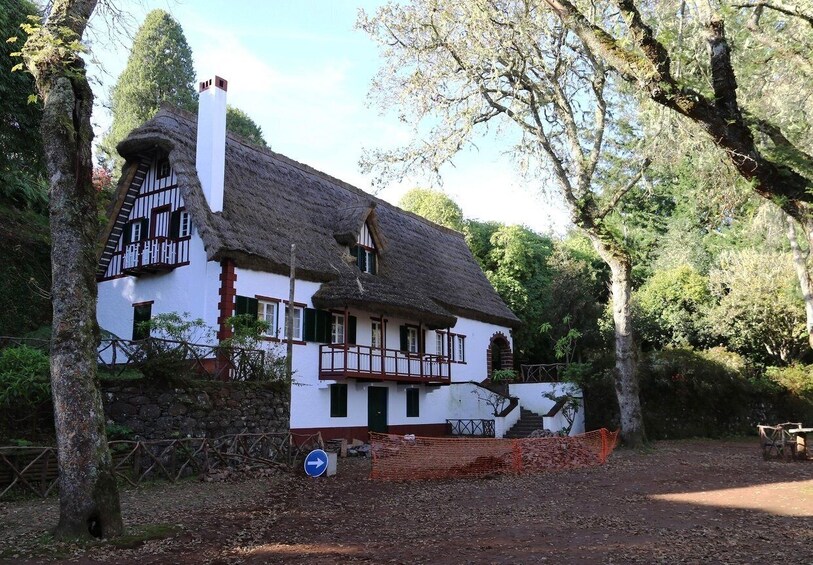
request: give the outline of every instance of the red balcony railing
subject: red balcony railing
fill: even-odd
[[[397,350],[374,348],[363,345],[352,345],[334,344],[320,346],[320,355],[319,378],[325,380],[352,378],[440,383],[447,384],[451,381],[451,369],[450,360],[446,357],[429,354],[413,354]]]

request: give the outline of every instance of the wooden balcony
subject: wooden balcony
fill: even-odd
[[[381,381],[386,380],[404,382],[447,384],[451,383],[451,361],[446,357],[428,354],[412,354],[397,350],[374,348],[363,345],[353,345],[333,344],[335,345],[320,345],[319,379],[324,380],[333,380],[350,378]]]
[[[121,258],[121,273],[135,276],[146,274],[170,271],[180,265],[185,264],[188,260],[188,239],[176,240],[163,237],[158,237],[128,244],[125,248]]]

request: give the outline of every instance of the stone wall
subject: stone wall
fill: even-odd
[[[102,383],[102,393],[107,421],[125,426],[142,439],[159,439],[185,437],[214,437],[231,434],[269,432],[283,433],[289,431],[289,388],[275,384],[192,382],[186,384],[164,385],[134,381],[120,384]]]

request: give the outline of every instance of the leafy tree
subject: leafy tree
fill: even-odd
[[[383,106],[396,104],[408,119],[425,120],[412,144],[391,152],[371,151],[363,161],[368,169],[377,168],[385,175],[402,178],[406,168],[419,167],[435,172],[461,149],[484,124],[505,126],[519,161],[544,169],[544,186],[552,183],[565,199],[575,225],[582,229],[611,270],[616,360],[616,386],[621,414],[622,438],[630,445],[641,444],[645,439],[640,407],[630,306],[632,259],[609,216],[614,213],[620,200],[638,184],[647,162],[625,142],[635,130],[617,119],[630,105],[608,77],[607,68],[595,55],[595,47],[567,30],[546,10],[519,0],[497,4],[484,0],[453,4],[429,0],[414,0],[407,4],[386,4],[371,17],[362,12],[358,24],[379,42],[385,60],[373,88]]]
[[[491,238],[495,232],[504,225],[495,221],[481,221],[468,219],[465,224],[464,231],[467,244],[475,258],[478,262],[483,270],[493,269],[494,268],[490,260],[491,242]]]
[[[404,194],[400,200],[398,205],[405,210],[415,213],[436,223],[460,232],[464,231],[464,220],[462,210],[459,205],[446,195],[440,192],[424,189],[415,188]]]
[[[660,347],[670,345],[674,346],[701,345],[704,340],[705,310],[710,306],[711,296],[707,278],[688,265],[683,265],[671,269],[656,271],[650,279],[635,293],[634,297],[641,322],[639,326],[643,340]]]
[[[261,128],[243,111],[228,104],[226,116],[226,126],[227,130],[243,137],[247,140],[261,147],[267,147],[267,144],[263,136]]]
[[[809,244],[813,242],[813,165],[811,130],[808,117],[813,111],[813,102],[807,94],[813,75],[809,54],[813,48],[813,11],[809,3],[716,1],[696,4],[690,15],[683,0],[646,1],[608,0],[601,2],[545,0],[544,4],[641,96],[683,118],[706,140],[705,146],[721,149],[733,170],[759,195],[779,205],[787,215],[800,224]],[[808,343],[813,348],[813,276],[808,268],[797,272],[806,299]],[[669,134],[682,128],[674,123]],[[606,8],[617,10],[608,16]],[[660,134],[671,141],[673,136]]]
[[[719,266],[710,273],[711,289],[719,303],[710,310],[709,317],[713,330],[735,350],[763,362],[786,364],[797,359],[804,348],[806,337],[803,307],[791,260],[788,254],[753,250],[723,252],[719,259]]]
[[[19,207],[32,206],[38,210],[47,209],[47,184],[44,178],[45,166],[43,158],[42,140],[37,133],[42,114],[42,102],[29,100],[35,89],[34,81],[29,73],[11,71],[21,63],[18,57],[13,57],[12,53],[18,52],[27,39],[27,34],[20,26],[26,22],[29,16],[38,14],[36,6],[26,0],[7,0],[0,11],[0,198]]]
[[[51,239],[53,327],[51,354],[51,380],[58,451],[60,516],[54,535],[60,538],[80,538],[118,535],[123,530],[117,486],[107,442],[101,397],[97,384],[96,348],[99,332],[96,317],[97,288],[95,279],[97,226],[96,221],[97,197],[92,182],[91,121],[93,95],[86,77],[80,42],[97,0],[54,0],[43,25],[30,25],[28,38],[22,52],[25,65],[34,78],[38,93],[44,104],[40,129],[50,185],[50,217]]]
[[[136,34],[127,64],[112,90],[111,103],[113,120],[111,129],[99,145],[100,150],[108,161],[118,163],[119,159],[115,146],[128,135],[130,131],[154,116],[162,103],[169,102],[183,109],[195,111],[197,98],[192,53],[179,23],[163,10],[153,10],[148,15]]]

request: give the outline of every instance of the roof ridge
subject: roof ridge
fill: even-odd
[[[461,232],[437,223],[415,213],[404,209],[360,188],[283,154],[274,151],[269,147],[260,147],[238,134],[226,131],[227,136],[244,147],[280,160],[285,163],[294,167],[305,173],[312,174],[335,184],[339,187],[357,195],[371,198],[378,204],[382,204],[396,209],[405,214],[430,226],[465,239],[465,235]],[[163,103],[160,108],[190,121],[197,127],[197,117],[193,113],[168,103]]]

